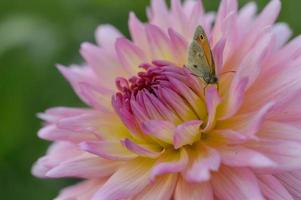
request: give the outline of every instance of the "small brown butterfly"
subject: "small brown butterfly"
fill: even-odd
[[[208,40],[207,36],[204,30],[201,26],[198,26],[195,31],[194,36],[189,48],[188,53],[188,59],[187,68],[195,75],[202,78],[208,86],[208,84],[216,84],[218,83],[218,79],[216,75],[215,66],[214,60],[212,54]]]

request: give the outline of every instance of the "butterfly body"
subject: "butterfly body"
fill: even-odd
[[[205,32],[201,26],[198,26],[195,31],[193,39],[189,47],[188,53],[188,57],[187,68],[195,75],[203,79],[206,84],[216,84],[218,83],[218,79],[216,75],[215,69],[215,65],[212,54],[207,37]]]

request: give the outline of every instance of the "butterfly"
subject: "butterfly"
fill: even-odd
[[[216,75],[215,65],[213,57],[207,36],[204,30],[201,26],[198,26],[195,31],[192,42],[191,43],[189,47],[188,54],[188,59],[187,66],[186,66],[194,75],[199,77],[203,79],[206,84],[206,85],[211,84],[216,84],[218,83],[218,79]]]

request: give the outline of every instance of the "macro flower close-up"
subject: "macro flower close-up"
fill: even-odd
[[[35,176],[42,178],[78,178],[82,181],[61,190],[56,199],[61,200],[135,200],[184,200],[290,200],[301,199],[301,37],[291,38],[292,32],[286,23],[276,22],[282,3],[278,0],[270,0],[262,11],[258,12],[256,3],[250,2],[239,8],[237,0],[221,0],[217,12],[206,12],[202,2],[197,0],[171,0],[169,7],[164,0],[152,0],[147,10],[148,22],[142,22],[132,11],[129,15],[128,25],[130,37],[126,37],[112,25],[100,25],[95,32],[96,44],[85,42],[81,44],[80,53],[83,59],[83,64],[69,66],[57,65],[58,70],[68,80],[75,92],[87,107],[53,107],[38,115],[45,123],[38,133],[39,137],[53,142],[45,155],[34,164],[32,172]],[[202,57],[201,72],[197,74],[189,63],[197,62],[197,58],[190,53],[197,49]],[[200,28],[205,33],[199,37],[209,43],[200,42],[200,46],[193,47],[196,34]],[[209,75],[203,71],[210,67],[212,71]],[[213,75],[214,80],[206,80]]]

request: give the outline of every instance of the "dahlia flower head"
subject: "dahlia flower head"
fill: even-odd
[[[100,25],[96,31],[96,44],[86,43],[81,44],[80,53],[85,61],[83,65],[57,66],[60,71],[69,82],[82,101],[87,104],[87,108],[75,108],[63,107],[51,108],[38,116],[45,121],[45,126],[38,132],[39,137],[53,142],[46,155],[38,160],[33,168],[33,175],[43,178],[55,178],[72,177],[83,179],[83,181],[62,190],[56,200],[126,200],[170,200],[260,200],[264,199],[281,200],[301,199],[301,60],[301,37],[288,41],[292,32],[285,23],[275,23],[280,10],[281,4],[279,0],[272,0],[258,15],[255,2],[248,3],[239,10],[237,0],[222,0],[217,12],[205,12],[201,1],[188,1],[172,0],[170,9],[163,0],[152,0],[147,12],[149,22],[143,23],[131,12],[129,16],[130,40],[111,25]],[[219,77],[218,90],[215,84],[206,87],[202,79],[193,75],[186,67],[188,47],[198,24],[202,26],[207,34],[216,66],[216,73]]]

